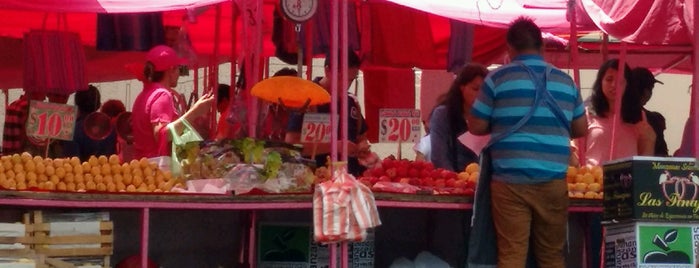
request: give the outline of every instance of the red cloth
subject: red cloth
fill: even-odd
[[[628,42],[635,43],[658,45],[688,45],[692,43],[693,23],[693,6],[697,1],[648,1],[626,0],[581,0],[581,4],[594,23],[601,29],[610,35]]]
[[[372,142],[378,142],[379,109],[384,108],[393,108],[414,109],[415,99],[415,86],[414,71],[410,69],[378,68],[369,67],[363,68],[364,82],[365,109],[366,115],[366,123],[370,126],[367,133],[367,138]]]
[[[29,104],[27,95],[24,95],[17,100],[13,102],[6,108],[6,112],[3,133],[3,154],[8,155],[16,153],[21,153],[23,150],[23,145],[26,138],[25,123],[26,125]]]

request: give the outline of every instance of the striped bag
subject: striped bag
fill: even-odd
[[[24,35],[23,46],[24,69],[23,76],[23,86],[24,90],[32,92],[38,92],[51,93],[63,95],[69,95],[76,91],[87,89],[88,85],[86,74],[86,59],[80,39],[79,35],[76,33],[54,30],[32,30]]]
[[[380,225],[380,221],[373,195],[369,188],[360,183],[351,175],[347,173],[346,167],[341,167],[336,170],[332,180],[324,182],[316,186],[313,199],[314,238],[317,242],[326,243],[333,243],[347,241],[354,242],[365,241],[367,234],[367,229]]]

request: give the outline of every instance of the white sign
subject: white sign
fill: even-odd
[[[301,140],[304,143],[312,143],[316,142],[323,143],[329,143],[331,134],[330,115],[323,113],[305,113],[304,116],[302,125]]]
[[[398,142],[416,142],[420,139],[421,131],[421,123],[420,110],[414,109],[380,109],[379,114],[379,120],[380,124],[379,133],[379,142],[389,142],[393,143]]]

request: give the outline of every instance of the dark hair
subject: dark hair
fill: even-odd
[[[354,50],[348,49],[348,55],[347,60],[348,62],[347,67],[350,68],[358,68],[361,66],[361,62],[362,62],[360,58]],[[326,67],[330,67],[331,63],[331,59],[329,51],[325,57],[324,66]],[[338,60],[341,61],[341,57],[338,52]]]
[[[222,101],[231,99],[230,98],[230,85],[226,84],[219,84],[217,90],[217,103],[219,103]]]
[[[601,65],[599,69],[594,83],[592,89],[592,93],[590,98],[591,102],[591,112],[595,115],[601,117],[606,117],[609,115],[610,105],[607,100],[602,89],[602,85],[605,74],[610,69],[619,70],[619,59],[610,59]],[[631,70],[628,65],[625,64],[624,69],[624,79],[627,81],[621,101],[621,117],[624,122],[629,123],[635,123],[641,120],[641,113],[642,105],[640,102],[640,95],[638,91],[631,89]]]
[[[535,24],[531,18],[521,16],[514,20],[507,32],[506,36],[507,42],[515,51],[519,52],[532,49],[537,50],[541,49],[543,42],[540,28]]]
[[[282,76],[297,76],[298,74],[297,70],[287,67],[284,68],[279,70],[273,74],[273,77]]]
[[[78,109],[81,114],[88,114],[94,112],[98,110],[101,104],[101,98],[100,93],[96,87],[90,84],[87,90],[78,91],[75,93],[74,102]]]
[[[652,91],[654,88],[656,83],[663,83],[656,79],[654,75],[648,68],[642,67],[636,67],[631,70],[631,75],[630,73],[632,88],[640,91],[641,93],[646,90]]]
[[[157,71],[155,70],[155,66],[149,61],[145,63],[144,70],[144,76],[147,81],[152,82],[160,82],[164,79],[165,75],[165,71]]]
[[[467,84],[477,77],[485,77],[488,73],[486,67],[480,64],[470,63],[462,67],[445,95],[441,98],[440,105],[444,105],[447,110],[448,122],[451,129],[452,133],[461,133],[467,130],[466,122],[463,116],[464,103],[463,99],[463,95],[461,90],[461,86]]]
[[[121,113],[126,111],[125,105],[122,101],[114,99],[110,99],[103,104],[100,110],[101,112],[106,114],[110,117],[113,118],[117,116]]]

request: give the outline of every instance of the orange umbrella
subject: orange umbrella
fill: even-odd
[[[309,106],[324,104],[330,102],[330,95],[326,90],[317,84],[304,79],[292,76],[278,76],[263,80],[254,85],[250,94],[266,101],[274,103],[278,103],[287,107],[296,108],[301,108]]]

